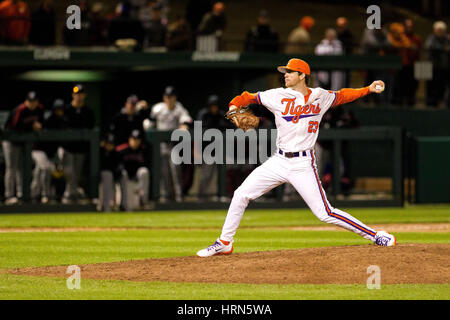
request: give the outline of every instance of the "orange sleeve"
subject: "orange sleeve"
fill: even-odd
[[[256,96],[256,94],[248,93],[250,92],[245,91],[239,96],[237,96],[230,101],[229,106],[234,105],[238,107],[241,107],[246,106],[250,104],[254,104],[258,103]]]
[[[336,97],[331,107],[351,102],[367,95],[370,93],[369,86],[360,89],[344,88],[336,92],[335,91]]]

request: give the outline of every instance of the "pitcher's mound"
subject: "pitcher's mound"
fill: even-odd
[[[80,265],[82,278],[139,281],[201,282],[218,283],[225,283],[316,284],[365,284],[369,276],[367,267],[374,265],[380,267],[382,284],[414,283],[450,283],[450,244],[402,244],[395,247],[381,247],[373,245],[313,248],[294,250],[269,251],[233,254],[228,256],[215,256],[210,258],[182,257]],[[11,273],[18,274],[40,276],[67,277],[66,266],[29,268],[10,270]]]

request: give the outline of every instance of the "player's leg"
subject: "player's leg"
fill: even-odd
[[[289,182],[294,186],[313,212],[321,221],[339,226],[354,232],[371,241],[375,241],[377,237],[377,232],[349,214],[341,210],[332,207],[328,201],[325,192],[322,187],[317,171],[317,167],[315,161],[315,156],[313,151],[310,152],[310,162],[306,164],[305,170],[299,171],[295,174],[289,175]],[[395,238],[393,238],[392,244],[395,242]]]
[[[128,211],[129,211],[128,196],[128,192],[129,192],[128,188],[129,182],[129,178],[128,174],[126,170],[122,170],[121,172],[120,183],[121,202],[120,206],[121,210]]]
[[[240,186],[234,192],[222,231],[220,239],[227,241],[232,241],[240,222],[244,212],[250,200],[253,200],[258,198],[282,183],[286,182],[286,178],[284,172],[284,168],[277,163],[282,160],[275,156],[273,156],[260,166],[253,170]]]
[[[171,160],[169,155],[161,153],[161,161],[160,182],[160,200],[161,202],[165,202],[169,199],[171,186],[170,181],[171,181],[169,163]]]
[[[79,183],[81,176],[83,172],[83,168],[86,155],[83,153],[75,153],[74,156],[74,172],[73,183],[75,190],[77,199],[79,199],[85,197],[85,193],[83,189],[81,188]]]
[[[31,192],[31,196],[33,200],[38,200],[36,199],[40,196],[41,192],[40,174],[41,168],[39,164],[40,159],[39,158],[39,151],[37,150],[33,150],[32,153],[32,159],[34,162],[35,167],[34,168],[32,173]]]
[[[181,167],[182,166],[174,164],[171,160],[168,162],[170,171],[170,175],[172,179],[173,188],[175,196],[175,201],[177,202],[181,202],[183,198],[182,195],[182,182]]]
[[[66,185],[63,197],[63,203],[71,201],[74,197],[76,193],[76,187],[74,184],[74,177],[75,173],[74,164],[74,154],[64,149],[62,160],[63,166],[64,174],[66,178]]]
[[[139,168],[136,174],[139,185],[140,195],[140,201],[142,206],[144,207],[147,205],[149,196],[149,191],[150,173],[147,167],[142,167],[140,168]]]
[[[6,200],[10,199],[14,196],[15,176],[14,167],[14,163],[12,155],[12,146],[11,142],[7,141],[2,141],[3,152],[4,156],[5,164],[5,174],[4,178],[5,190],[4,196]]]
[[[40,179],[42,186],[42,196],[41,201],[42,203],[46,203],[48,202],[50,197],[51,197],[51,172],[55,169],[55,165],[54,164],[50,159],[47,153],[43,152],[43,167],[41,172]]]
[[[102,170],[101,173],[102,198],[101,205],[101,210],[106,212],[111,211],[112,204],[114,203],[114,188],[115,188],[113,172],[109,170]]]
[[[221,235],[214,244],[204,249],[197,252],[197,256],[206,257],[218,254],[230,254],[233,250],[232,242],[245,210],[250,200],[256,199],[269,191],[275,187],[287,181],[285,177],[285,168],[278,163],[281,161],[278,157],[273,156],[260,166],[253,171],[235,191],[223,226]]]

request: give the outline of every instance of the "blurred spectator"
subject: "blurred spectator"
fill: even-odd
[[[70,203],[84,196],[84,192],[79,186],[79,182],[82,172],[86,154],[88,151],[88,146],[86,142],[76,142],[64,143],[63,165],[66,178],[66,186],[62,201],[65,203]],[[67,123],[67,129],[93,129],[95,124],[95,118],[93,110],[85,104],[87,93],[84,85],[78,84],[72,89],[72,100],[65,110],[65,115]]]
[[[140,15],[142,11],[148,7],[148,3],[150,2],[154,4],[155,0],[147,1],[149,0],[128,0],[130,4],[130,16],[134,19],[139,19],[140,21]],[[143,21],[140,22],[143,23]]]
[[[121,210],[130,211],[130,203],[128,202],[129,188],[129,181],[134,180],[138,182],[139,186],[139,202],[141,208],[146,208],[149,198],[149,191],[150,173],[149,169],[150,159],[149,150],[143,140],[142,132],[138,130],[133,130],[129,136],[128,143],[117,146],[116,151],[118,152],[121,184]]]
[[[24,44],[28,39],[31,24],[30,21],[30,11],[28,5],[24,2],[20,0],[3,0],[0,4],[0,43],[11,44]]]
[[[245,43],[245,51],[252,52],[279,52],[279,35],[270,24],[270,17],[267,10],[261,10],[258,16],[257,25],[252,27],[248,32]]]
[[[346,17],[341,17],[337,18],[336,23],[337,38],[342,44],[344,52],[345,55],[349,55],[353,53],[353,49],[355,45],[354,36],[350,29],[348,27],[348,21]]]
[[[360,46],[362,54],[370,55],[371,54],[381,55],[385,55],[386,51],[389,46],[389,42],[388,41],[386,32],[384,28],[376,29],[371,29],[365,28],[363,34]]]
[[[43,0],[37,10],[33,12],[32,17],[32,21],[30,35],[30,43],[38,45],[42,45],[47,46],[55,44],[56,17],[53,0]]]
[[[212,10],[204,15],[199,25],[197,30],[199,34],[208,35],[214,34],[221,37],[226,26],[226,19],[224,11],[225,11],[225,6],[223,2],[216,2],[213,6]]]
[[[366,28],[364,31],[360,46],[361,54],[368,55],[385,55],[388,50],[390,45],[388,41],[386,32],[384,28],[376,29],[370,29]],[[377,80],[382,79],[386,82],[387,75],[385,71],[368,70],[365,76],[364,85],[366,86],[370,85],[373,81]],[[368,101],[372,100],[376,103],[378,103],[382,100],[387,103],[388,96],[387,91],[388,93],[391,89],[387,83],[386,86],[385,93],[381,95],[369,95],[363,98],[364,101]]]
[[[229,126],[225,118],[225,113],[221,110],[219,98],[217,95],[213,94],[208,97],[206,107],[200,110],[197,116],[197,120],[202,122],[202,130],[215,129],[223,131]],[[200,175],[199,192],[198,197],[200,201],[207,200],[210,195],[210,190],[215,188],[211,183],[215,174],[217,171],[217,164],[207,164],[203,162],[200,166]],[[199,153],[198,156],[202,156],[204,150],[210,144],[205,141],[202,144],[202,150],[197,150],[197,146],[194,150]],[[213,152],[211,156],[216,156]]]
[[[103,3],[99,2],[95,2],[92,6],[90,12],[90,18],[91,22],[90,31],[90,37],[89,41],[91,45],[108,45],[108,20],[105,13]]]
[[[447,26],[445,22],[441,21],[438,21],[433,24],[433,33],[429,35],[425,43],[425,47],[427,52],[428,58],[433,63],[433,76],[431,80],[427,81],[427,95],[426,100],[428,106],[437,107],[442,99],[444,98],[445,90],[449,88],[449,82],[448,78],[449,68],[449,61],[450,43],[449,36],[447,33]],[[450,97],[447,102],[447,106],[450,106]]]
[[[310,33],[312,29],[315,24],[315,19],[309,16],[304,16],[300,21],[300,25],[291,31],[288,37],[288,42],[286,48],[286,53],[291,54],[306,54],[312,52],[311,46]]]
[[[139,7],[137,15],[132,15],[133,18],[137,18],[141,23],[146,33],[147,33],[150,26],[153,14],[152,11],[154,6],[156,5],[160,7],[160,11],[161,23],[166,27],[168,23],[167,15],[169,10],[168,5],[168,0],[134,0],[136,1],[140,1],[141,3]]]
[[[192,33],[189,25],[183,16],[178,16],[175,22],[174,22],[168,26],[167,34],[166,39],[166,46],[169,51],[190,51],[192,48]]]
[[[192,123],[192,119],[187,111],[184,107],[177,99],[177,95],[174,87],[169,86],[164,89],[163,101],[154,105],[151,110],[150,119],[156,122],[156,130],[166,131],[178,129],[182,129],[187,130]],[[174,144],[165,142],[160,144],[161,156],[161,170],[160,193],[160,201],[165,202],[169,199],[169,195],[174,195],[175,201],[182,201],[182,186],[180,166],[173,163],[171,159],[171,152]]]
[[[109,131],[113,134],[115,142],[118,145],[128,142],[129,134],[134,130],[143,131],[143,120],[139,114],[137,113],[136,106],[139,101],[137,95],[132,95],[127,98],[124,106],[121,110],[113,119],[109,127]]]
[[[186,7],[186,19],[190,25],[190,29],[194,32],[196,32],[202,20],[206,13],[210,12],[212,8],[211,0],[188,0]]]
[[[166,26],[162,23],[161,14],[162,5],[157,2],[151,7],[151,17],[147,31],[146,38],[146,47],[165,47],[165,42],[167,30]]]
[[[414,63],[420,60],[420,52],[422,48],[422,41],[420,37],[414,32],[414,25],[413,20],[409,19],[404,20],[405,35],[411,44],[410,47],[405,50],[403,60],[403,65],[401,70],[400,83],[400,94],[398,98],[398,103],[402,104],[405,103],[409,105],[414,105],[415,103],[416,92],[418,87],[418,82],[414,76]]]
[[[115,149],[115,145],[114,136],[111,134],[107,134],[107,136],[101,141],[100,146],[100,169],[101,191],[101,206],[100,210],[105,212],[109,212],[114,207],[115,201],[115,181],[118,181],[120,176],[118,171],[119,163],[119,158],[118,153]]]
[[[196,43],[197,50],[204,51],[215,51],[220,50],[222,46],[221,41],[226,26],[225,7],[224,2],[216,2],[213,6],[212,10],[204,15],[198,27],[197,32],[197,45]]]
[[[81,29],[73,29],[69,30],[64,23],[63,31],[64,39],[64,43],[69,46],[86,46],[90,45],[89,40],[91,29],[91,23],[88,4],[87,0],[80,0],[79,5],[81,13]]]
[[[110,44],[115,45],[121,48],[126,49],[134,48],[135,49],[140,49],[142,48],[145,36],[144,30],[139,20],[131,18],[130,13],[130,5],[128,1],[123,2],[118,4],[116,8],[116,17],[111,20],[108,30],[108,37]]]
[[[325,31],[325,38],[316,46],[315,51],[315,55],[343,55],[344,53],[343,47],[341,42],[336,38],[337,35],[335,29],[330,28]],[[340,90],[345,84],[345,72],[341,71],[318,71],[316,78],[318,82],[318,86],[326,89],[335,90]]]
[[[23,145],[4,140],[2,144],[5,161],[5,205],[16,204],[23,195],[22,176],[22,159]],[[9,131],[20,132],[37,132],[42,130],[43,116],[43,107],[39,102],[36,92],[32,91],[27,94],[25,101],[13,110],[9,115],[4,128]],[[32,150],[32,157],[36,162],[36,166],[41,166],[40,158],[35,159],[36,153],[40,152],[36,150]],[[36,184],[36,181],[31,182]]]
[[[348,21],[346,17],[339,17],[336,21],[337,38],[342,44],[344,51],[344,55],[349,55],[353,54],[353,51],[355,43],[354,36],[348,27]],[[346,88],[350,87],[350,81],[351,73],[348,69],[345,72],[345,82],[342,86]]]
[[[136,18],[140,21],[145,33],[147,33],[151,23],[152,11],[152,7],[155,3],[157,1],[153,0],[149,0],[151,1],[144,0],[142,1],[138,0],[142,3],[143,2],[144,4],[140,4],[139,7],[137,15],[133,14],[132,13],[132,18]]]
[[[393,71],[393,81],[391,103],[396,104],[400,104],[403,96],[406,95],[401,91],[406,90],[406,94],[411,93],[410,88],[406,87],[403,81],[405,81],[405,74],[404,69],[408,62],[408,52],[412,46],[411,42],[405,33],[404,26],[403,24],[395,22],[390,25],[389,31],[387,35],[388,41],[390,45],[388,51],[392,54],[396,54],[402,56],[402,69],[398,71]]]

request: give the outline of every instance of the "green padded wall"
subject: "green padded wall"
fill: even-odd
[[[449,167],[450,161],[450,136],[446,137],[420,137],[416,139],[416,152],[417,156],[416,161],[416,203],[431,203],[450,202],[450,171]]]

